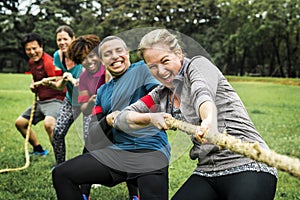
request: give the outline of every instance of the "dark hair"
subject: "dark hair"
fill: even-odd
[[[25,45],[30,42],[34,41],[38,41],[36,42],[38,43],[40,47],[44,47],[43,40],[41,36],[37,33],[30,33],[28,34],[27,34],[22,38],[21,43],[22,47],[25,48]]]
[[[59,26],[56,30],[56,35],[61,32],[63,32],[63,31],[68,33],[68,34],[72,39],[75,35],[75,34],[73,30],[70,26],[66,25],[61,25],[63,26]]]
[[[87,34],[89,35],[84,35],[79,37],[73,41],[72,42],[68,48],[67,54],[69,59],[70,59],[76,63],[77,64],[81,64],[90,52],[94,52],[97,56],[97,46],[99,45],[100,41],[99,37],[95,35],[91,34]]]

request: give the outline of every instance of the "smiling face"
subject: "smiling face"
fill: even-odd
[[[157,45],[154,45],[150,48],[148,48],[143,51],[143,55],[145,62],[146,62],[149,69],[153,76],[163,84],[169,88],[173,88],[172,83],[172,82],[174,78],[179,72],[182,65],[183,55],[182,56],[182,51],[180,49],[175,52],[170,51],[168,47],[164,45],[160,44],[155,44]]]
[[[82,63],[83,67],[89,72],[93,74],[95,74],[99,70],[101,63],[100,58],[95,54],[97,53],[91,52],[87,55],[87,56]]]
[[[25,44],[25,52],[29,58],[31,58],[34,62],[38,62],[41,58],[43,53],[43,47],[40,46],[37,41],[32,41]]]
[[[107,42],[103,43],[100,50],[101,50],[101,60],[103,64],[113,77],[116,77],[122,75],[127,70],[130,65],[129,55],[129,51],[125,48],[124,44],[121,40],[117,39],[112,39],[114,40],[108,40]]]
[[[67,32],[63,31],[57,33],[56,38],[57,45],[62,52],[65,53],[67,52],[68,48],[68,47],[75,38],[74,37],[70,37],[70,36]]]

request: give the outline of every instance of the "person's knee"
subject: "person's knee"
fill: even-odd
[[[56,122],[55,118],[50,116],[46,116],[44,120],[44,126],[46,130],[48,133],[52,133]]]
[[[24,128],[26,129],[28,126],[28,120],[22,117],[18,117],[15,122],[15,126],[18,130]]]

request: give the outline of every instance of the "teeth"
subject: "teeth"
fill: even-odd
[[[166,79],[167,79],[172,75],[170,74],[167,75],[161,78]]]
[[[112,64],[114,66],[121,65],[122,62],[118,61],[120,62],[116,62]]]

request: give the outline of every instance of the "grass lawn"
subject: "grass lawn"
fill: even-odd
[[[293,157],[300,158],[300,114],[300,94],[300,79],[245,78],[243,77],[228,77],[231,83],[238,93],[243,101],[255,125],[272,150]],[[14,125],[15,119],[29,106],[33,103],[34,95],[29,90],[29,85],[31,81],[31,75],[15,74],[0,74],[0,103],[1,107],[0,118],[0,169],[23,166],[25,162],[24,149],[24,139],[17,131]],[[0,174],[0,200],[13,200],[17,199],[28,200],[34,199],[43,200],[55,200],[55,192],[52,186],[51,169],[55,162],[52,147],[43,128],[43,124],[41,123],[31,128],[36,132],[38,138],[42,145],[50,151],[50,155],[43,157],[31,157],[31,161],[30,166],[26,170]],[[187,136],[177,132],[170,132],[169,132],[172,148],[172,158],[170,168],[170,177],[169,192],[171,197],[190,175],[197,164],[188,158],[188,151],[191,144]],[[300,199],[300,180],[284,172],[278,171],[279,177],[275,200],[295,200]],[[82,133],[81,128],[82,117],[80,116],[78,120],[72,126],[66,138],[67,150],[67,160],[81,153],[83,145],[81,138]],[[109,188],[102,186],[97,188],[93,188],[91,192],[91,200],[123,200],[127,199],[127,190],[125,184],[121,184],[113,188]],[[30,151],[33,149],[29,146]]]

